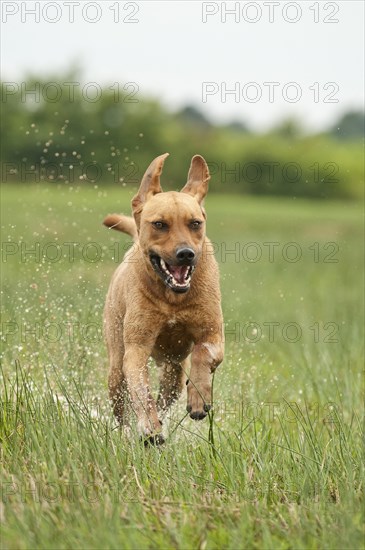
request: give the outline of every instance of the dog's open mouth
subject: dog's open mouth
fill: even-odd
[[[161,257],[156,254],[151,254],[150,257],[151,264],[156,272],[161,278],[165,284],[175,292],[180,293],[188,291],[190,287],[192,273],[196,267],[192,265],[172,265],[165,262]]]

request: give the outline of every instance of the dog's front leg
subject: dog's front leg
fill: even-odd
[[[150,346],[138,344],[128,344],[126,347],[123,364],[123,371],[132,408],[137,418],[137,425],[140,435],[145,438],[149,438],[154,442],[159,443],[163,441],[161,434],[161,424],[158,418],[155,400],[152,397],[149,386],[149,380],[147,362],[151,352]]]
[[[191,369],[189,379],[187,386],[187,410],[190,414],[191,418],[197,420],[203,419],[207,414],[211,407],[211,384],[212,374],[216,368],[223,360],[223,344],[220,336],[215,337],[206,341],[196,344],[191,355]]]

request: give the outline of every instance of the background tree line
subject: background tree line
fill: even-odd
[[[216,126],[192,105],[177,112],[169,112],[157,99],[141,98],[135,91],[132,84],[124,90],[112,86],[101,89],[72,85],[77,81],[73,73],[56,78],[28,78],[25,82],[17,84],[1,83],[1,104],[2,108],[1,145],[2,181],[24,182],[45,181],[103,185],[113,183],[135,187],[152,158],[164,152],[171,152],[173,161],[166,165],[165,188],[176,189],[185,182],[188,163],[192,155],[198,152],[208,161],[212,175],[211,188],[212,192],[231,192],[261,195],[275,195],[316,198],[361,198],[363,188],[363,174],[362,155],[364,124],[364,112],[347,112],[325,132],[313,135],[305,135],[294,121],[288,120],[264,134],[253,133],[240,122]]]

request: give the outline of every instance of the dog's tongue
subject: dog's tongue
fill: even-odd
[[[168,268],[170,272],[178,283],[183,284],[185,281],[185,277],[189,268],[188,266],[173,266],[169,265]]]

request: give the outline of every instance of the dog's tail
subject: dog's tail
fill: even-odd
[[[129,216],[120,215],[116,214],[110,214],[104,219],[103,224],[108,228],[117,230],[125,233],[131,236],[135,242],[138,240],[138,236],[137,227],[135,222],[133,218]]]

